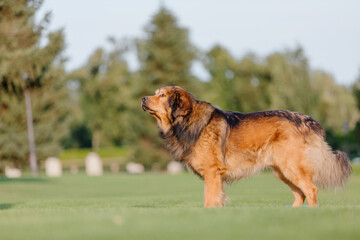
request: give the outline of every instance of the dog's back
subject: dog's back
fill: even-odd
[[[281,110],[277,111],[272,111],[256,112],[245,114],[234,112],[223,112],[224,116],[231,130],[229,136],[226,149],[226,162],[229,167],[229,180],[245,177],[253,174],[261,170],[266,167],[271,167],[282,173],[290,182],[292,178],[308,178],[315,183],[316,186],[323,188],[342,186],[346,183],[351,171],[350,161],[345,153],[338,151],[332,151],[325,139],[325,133],[320,124],[310,117],[306,115],[294,112]]]

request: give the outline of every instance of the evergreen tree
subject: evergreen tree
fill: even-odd
[[[30,92],[32,103],[33,120],[35,131],[36,150],[40,161],[46,157],[57,155],[61,149],[60,141],[67,132],[68,115],[67,94],[61,53],[64,47],[63,33],[60,31],[49,33],[47,45],[40,45],[40,41],[48,23],[49,17],[48,13],[38,25],[34,21],[34,15],[43,1],[29,0],[5,0],[0,2],[0,108],[1,112],[0,123],[0,160],[4,162],[11,162],[15,165],[20,166],[26,163],[28,159],[28,151],[24,92]],[[25,73],[28,77],[26,81],[23,77]]]
[[[195,48],[190,44],[187,29],[180,27],[177,21],[170,11],[162,7],[157,14],[155,14],[150,23],[146,28],[146,39],[137,41],[137,51],[140,64],[140,69],[138,73],[134,74],[131,84],[131,90],[133,98],[130,105],[131,118],[132,130],[136,134],[130,144],[135,148],[133,160],[143,163],[148,168],[154,164],[159,167],[163,167],[171,158],[162,146],[162,142],[158,136],[158,131],[153,118],[147,114],[143,113],[140,107],[141,97],[148,95],[153,95],[156,89],[168,85],[176,85],[184,88],[197,95],[201,85],[198,79],[192,76],[190,72],[191,65],[196,56]]]
[[[170,11],[165,8],[161,8],[159,12],[154,16],[150,23],[146,28],[146,39],[138,41],[137,47],[139,60],[141,65],[141,69],[142,73],[145,78],[144,82],[147,85],[144,87],[147,91],[168,85],[176,85],[188,89],[193,87],[197,84],[197,80],[190,75],[190,68],[195,56],[195,49],[190,43],[188,37],[188,31],[178,25],[177,21]]]

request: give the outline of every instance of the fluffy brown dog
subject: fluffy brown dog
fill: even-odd
[[[224,182],[231,182],[254,174],[268,167],[274,170],[275,175],[290,187],[294,196],[293,207],[301,206],[307,197],[309,206],[316,206],[318,190],[316,186],[323,188],[342,186],[346,183],[351,172],[351,167],[349,159],[345,153],[338,151],[332,151],[325,140],[325,134],[321,125],[310,117],[302,114],[288,111],[273,111],[255,112],[246,114],[220,110],[206,102],[196,100],[191,94],[179,87],[164,87],[155,91],[155,96],[142,97],[142,108],[156,118],[160,129],[160,134],[168,148],[176,160],[184,163],[205,181],[204,200],[204,207],[223,206],[226,198],[224,191]]]

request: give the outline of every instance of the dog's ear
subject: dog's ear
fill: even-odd
[[[174,119],[180,116],[185,116],[192,112],[192,99],[190,95],[186,93],[183,93],[178,91],[174,91],[174,93],[170,96],[169,100],[169,104],[171,108],[172,114],[172,116]]]

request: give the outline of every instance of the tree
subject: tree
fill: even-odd
[[[170,11],[162,7],[159,11],[153,18],[150,23],[146,28],[146,38],[143,40],[139,40],[137,46],[139,60],[141,65],[140,68],[142,73],[145,78],[144,82],[153,89],[168,85],[177,85],[188,89],[197,84],[197,79],[193,78],[190,73],[190,69],[192,62],[196,56],[195,48],[190,43],[188,37],[188,31],[178,25],[177,21]]]
[[[335,133],[340,134],[346,134],[350,130],[354,128],[359,117],[359,113],[356,108],[356,100],[354,96],[348,88],[336,84],[335,81],[331,75],[322,71],[314,71],[311,77],[312,83],[312,87],[317,95],[317,100],[316,105],[313,106],[317,119],[325,128],[330,129]]]
[[[266,58],[266,67],[270,74],[272,80],[269,87],[270,95],[271,109],[284,109],[301,112],[312,116],[316,118],[316,108],[313,107],[317,100],[317,95],[312,86],[311,87],[310,71],[307,59],[302,48],[299,47],[293,50],[287,50],[284,52],[279,52],[272,54]]]
[[[247,112],[275,109],[285,109],[304,113],[309,115],[317,120],[329,131],[333,131],[333,134],[343,133],[343,128],[344,124],[348,126],[350,130],[353,129],[358,118],[358,111],[356,111],[355,100],[352,94],[347,88],[335,84],[334,79],[328,74],[321,71],[312,71],[308,65],[308,61],[301,47],[291,50],[273,53],[261,61],[255,56],[250,54],[239,60],[235,59],[226,49],[220,46],[214,46],[207,54],[204,60],[204,65],[211,75],[211,79],[208,85],[207,95],[211,102],[225,109]],[[355,87],[355,94],[357,94]]]
[[[42,45],[40,41],[49,21],[49,13],[37,25],[34,21],[34,15],[43,1],[29,0],[18,0],[10,1],[6,0],[0,2],[0,101],[1,105],[0,132],[0,159],[21,166],[28,160],[29,154],[26,142],[25,112],[24,93],[32,97],[33,117],[35,132],[35,141],[38,147],[37,152],[39,158],[43,159],[47,156],[58,154],[61,149],[60,142],[66,132],[67,116],[67,94],[64,75],[62,53],[64,46],[63,34],[61,30],[47,34],[47,44]],[[36,175],[37,169],[33,167],[32,172]]]
[[[236,101],[237,97],[234,98],[233,93],[233,81],[235,77],[234,72],[237,66],[236,60],[234,59],[226,49],[220,46],[215,46],[207,53],[204,59],[204,63],[205,67],[209,72],[211,76],[209,87],[208,95],[209,101],[219,106],[224,109],[240,109],[239,105],[236,104],[240,101]],[[236,102],[234,105],[234,101]]]
[[[131,100],[129,112],[131,112],[131,120],[131,130],[136,133],[130,144],[135,148],[133,157],[135,161],[142,162],[148,168],[154,164],[162,168],[165,163],[169,161],[170,157],[163,147],[162,142],[158,136],[157,129],[153,118],[142,112],[140,107],[141,97],[148,95],[153,95],[156,89],[168,85],[176,85],[184,88],[192,92],[196,95],[201,85],[200,81],[190,74],[190,69],[191,65],[196,56],[196,51],[189,41],[188,33],[187,29],[180,27],[176,19],[169,10],[163,7],[153,16],[150,24],[146,25],[146,38],[137,41],[137,51],[140,64],[140,70],[134,74],[131,83],[132,100]]]
[[[126,117],[124,113],[128,109],[127,105],[129,97],[129,74],[127,64],[123,58],[123,55],[126,50],[126,46],[112,39],[113,48],[108,52],[100,48],[96,50],[90,57],[86,65],[70,74],[67,79],[73,79],[70,81],[78,81],[80,85],[79,92],[80,99],[77,103],[83,111],[83,115],[81,116],[79,121],[84,123],[91,132],[92,140],[92,148],[96,150],[101,146],[112,145],[119,145],[125,142],[124,131],[125,125],[121,126],[122,119]]]
[[[211,78],[210,83],[209,81],[208,97],[211,102],[226,110],[231,110],[243,112],[258,111],[266,109],[269,105],[268,95],[266,90],[270,79],[262,64],[258,63],[255,56],[249,54],[239,61],[234,58],[226,49],[218,45],[210,50],[204,59],[205,68],[209,71]]]

